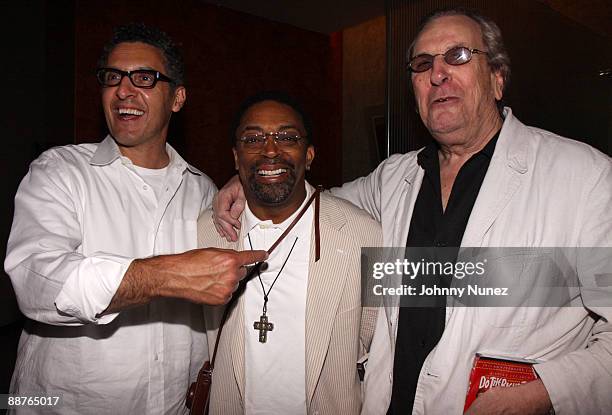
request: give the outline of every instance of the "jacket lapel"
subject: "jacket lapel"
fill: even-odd
[[[240,393],[240,401],[244,403],[245,373],[244,363],[245,345],[244,299],[243,295],[237,302],[235,310],[232,312],[228,322],[228,332],[233,334],[233,337],[231,341],[231,347],[232,365],[236,382]]]
[[[234,375],[237,383],[240,395],[240,399],[244,404],[245,374],[245,337],[244,304],[244,295],[241,295],[237,302],[233,311],[228,319],[229,330],[234,336],[231,342],[231,348],[232,366],[234,371]],[[243,240],[244,236],[241,229],[237,244],[231,248],[240,251],[244,250]]]
[[[526,142],[521,130],[522,124],[512,117],[512,113],[508,112],[491,162],[468,221],[461,245],[465,247],[480,247],[485,235],[500,214],[519,189],[528,170],[528,142]]]
[[[402,185],[401,195],[397,203],[400,208],[389,214],[391,217],[393,233],[392,245],[396,247],[405,247],[406,244],[415,203],[424,177],[424,170],[417,164],[417,157],[415,154],[413,163],[410,163],[406,170]],[[383,302],[388,324],[389,337],[393,346],[395,343],[395,335],[399,310],[400,296],[384,296]],[[391,286],[401,285],[401,276],[397,276],[397,280],[392,280]],[[390,227],[383,225],[383,229]],[[404,224],[400,227],[396,224]],[[399,249],[393,249],[395,253]]]
[[[308,285],[306,305],[306,378],[307,406],[309,407],[322,369],[337,312],[337,308],[343,293],[346,278],[348,243],[341,235],[339,231],[346,222],[346,218],[336,206],[334,201],[322,193],[320,204],[321,258],[318,262],[314,262],[315,252],[314,231],[311,240]]]
[[[406,173],[403,179],[401,194],[397,206],[404,207],[398,210],[392,215],[392,219],[395,223],[407,225],[403,226],[393,226],[393,246],[405,246],[409,230],[410,222],[415,204],[421,185],[424,176],[424,172],[416,162],[416,155],[415,162],[408,166]]]

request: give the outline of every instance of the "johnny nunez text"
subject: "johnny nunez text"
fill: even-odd
[[[505,296],[509,295],[507,287],[481,287],[475,284],[462,287],[440,287],[436,285],[430,286],[425,285],[415,286],[403,284],[398,287],[384,287],[381,285],[373,285],[373,291],[374,295],[381,296],[435,296],[439,295],[444,296],[448,296],[461,297],[465,295],[474,296]]]

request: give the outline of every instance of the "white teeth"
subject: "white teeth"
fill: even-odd
[[[138,109],[126,108],[119,108],[118,111],[119,114],[122,115],[126,114],[130,115],[134,115],[139,116],[144,114],[144,111],[136,110]]]
[[[259,170],[256,172],[260,175],[265,176],[272,176],[281,174],[287,171],[287,169],[279,168],[281,169],[271,170]]]

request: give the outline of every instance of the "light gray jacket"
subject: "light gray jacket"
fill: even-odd
[[[413,414],[462,414],[474,352],[483,351],[542,360],[536,369],[548,392],[557,414],[612,414],[612,306],[611,287],[598,287],[592,275],[583,271],[578,263],[576,269],[582,285],[574,300],[582,303],[580,307],[466,308],[447,307],[446,328],[438,345],[428,356],[420,373]],[[612,247],[612,163],[609,157],[584,144],[524,125],[505,108],[505,119],[495,151],[466,228],[462,243],[462,247]],[[381,163],[372,174],[332,190],[333,194],[344,198],[365,209],[382,223],[385,246],[405,246],[412,213],[424,173],[417,163],[417,151],[401,155],[395,155]],[[385,414],[391,398],[394,354],[398,314],[397,304],[387,301],[384,313],[379,313],[365,383],[364,414]],[[608,267],[603,274],[612,272]]]

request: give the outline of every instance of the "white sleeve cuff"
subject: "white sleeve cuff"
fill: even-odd
[[[113,313],[102,316],[97,316],[107,309],[121,282],[124,275],[134,258],[129,258],[112,255],[94,253],[93,256],[87,258],[81,262],[64,283],[62,288],[55,300],[55,306],[60,313],[71,315],[84,323],[107,324],[115,319],[118,313]]]

